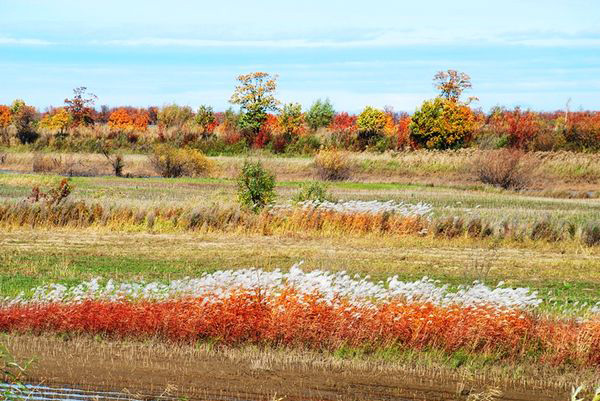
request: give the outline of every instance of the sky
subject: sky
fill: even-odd
[[[174,102],[196,108],[203,103],[225,111],[238,75],[260,70],[279,75],[277,97],[283,102],[299,102],[306,108],[317,98],[329,98],[337,110],[359,112],[365,105],[411,112],[425,100],[437,95],[431,79],[438,70],[456,69],[470,74],[474,88],[467,94],[480,98],[475,106],[486,110],[497,105],[545,110],[570,109],[600,109],[600,0],[505,0],[501,1],[443,0],[394,0],[212,1],[150,0],[140,1],[0,0],[0,104],[8,104],[18,97],[43,110],[50,105],[60,106],[76,86],[85,86],[98,96],[97,105],[158,106]]]

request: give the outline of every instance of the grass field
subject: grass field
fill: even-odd
[[[302,230],[275,228],[269,230],[227,229],[214,228],[187,230],[174,225],[133,224],[121,227],[100,224],[59,226],[6,223],[0,219],[0,297],[11,297],[37,286],[55,283],[74,285],[98,277],[120,281],[167,281],[228,269],[259,268],[270,271],[277,268],[286,270],[301,260],[304,270],[344,271],[377,281],[396,276],[403,281],[415,281],[427,276],[456,288],[479,280],[494,288],[501,281],[507,288],[526,287],[538,292],[543,304],[536,314],[562,320],[580,314],[582,304],[592,306],[600,302],[600,246],[587,246],[575,238],[556,241],[530,238],[445,236],[335,230]],[[418,162],[402,164],[414,156],[404,155],[401,162],[377,156],[355,156],[359,166],[353,180],[328,184],[329,191],[336,200],[373,200],[431,204],[433,219],[479,217],[494,224],[511,221],[535,226],[538,221],[571,222],[579,227],[600,221],[600,208],[597,159],[581,154],[582,160],[558,168],[559,154],[544,165],[545,176],[533,190],[518,192],[506,191],[484,186],[465,175],[465,155],[456,156],[433,153],[430,161],[420,154],[420,163],[430,163],[416,174]],[[118,178],[105,175],[70,178],[73,189],[69,202],[97,203],[108,209],[118,207],[145,210],[161,209],[236,208],[235,177],[241,158],[217,158],[220,172],[209,178]],[[562,395],[574,384],[600,382],[598,366],[582,368],[569,365],[527,369],[517,361],[507,362],[501,359],[490,364],[477,365],[477,355],[464,357],[482,375],[476,380],[463,380],[481,391],[493,384],[506,391],[526,391],[528,380],[540,379],[534,387],[540,389],[536,399],[549,399],[552,390]],[[26,166],[31,155],[15,153],[0,175],[0,203],[13,205],[23,201],[35,186],[50,188],[62,179],[60,175],[32,173]],[[401,370],[410,366],[443,388],[442,372],[449,378],[446,390],[454,394],[464,370],[456,370],[455,355],[449,353],[433,364],[425,351],[408,363],[405,357],[393,356],[384,369]],[[277,174],[277,204],[288,203],[304,182],[314,179],[310,159],[266,158],[263,163]],[[17,356],[32,357],[31,349],[43,349],[42,343],[53,338],[23,337],[30,346],[26,349],[10,341]],[[281,380],[300,367],[277,369],[278,353],[268,350],[270,371]],[[350,351],[350,359],[356,362],[355,370],[359,376],[363,365],[375,357]],[[73,371],[61,379],[74,385],[92,385]],[[49,379],[44,369],[52,369],[44,359],[34,371],[37,379]],[[518,385],[501,370],[519,365]],[[333,352],[322,357],[332,361],[348,360],[348,353]],[[142,156],[129,156],[141,173],[145,168]],[[347,394],[356,379],[348,375],[344,390],[338,394]],[[290,384],[289,393],[298,396],[302,384]],[[225,370],[230,368],[221,356],[215,364]],[[275,384],[264,384],[265,392],[273,396]],[[408,399],[422,399],[422,393],[414,392],[414,396],[402,392]],[[361,387],[359,399],[369,399],[366,387]],[[88,347],[120,347],[118,343],[99,344]],[[156,382],[165,387],[171,379],[164,376]],[[575,167],[577,162],[586,166],[584,174]],[[84,336],[76,341],[88,342],[90,338]],[[383,388],[390,383],[374,381]],[[520,395],[511,399],[534,399]],[[196,388],[189,391],[199,395],[200,389]],[[324,396],[336,399],[331,391]],[[556,185],[543,185],[555,179]],[[89,160],[100,156],[84,155]],[[448,394],[439,399],[454,399]]]

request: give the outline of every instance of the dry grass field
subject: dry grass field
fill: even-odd
[[[351,180],[326,183],[330,196],[339,201],[387,201],[430,204],[433,210],[424,231],[403,233],[381,230],[344,229],[342,224],[310,229],[245,212],[237,207],[235,178],[244,159],[240,157],[213,157],[218,167],[210,177],[159,178],[143,155],[125,155],[127,178],[112,177],[103,156],[87,154],[44,155],[60,159],[55,170],[32,172],[33,153],[9,153],[4,157],[0,175],[0,202],[8,213],[0,214],[0,297],[12,297],[42,285],[56,283],[72,286],[97,277],[121,282],[144,281],[166,282],[223,270],[253,268],[286,270],[301,260],[305,271],[343,271],[377,281],[395,276],[410,283],[427,275],[452,289],[478,281],[493,288],[500,283],[509,288],[525,287],[537,292],[542,304],[534,316],[568,319],[583,316],[581,306],[600,303],[600,246],[583,243],[584,228],[600,221],[600,162],[592,155],[539,154],[541,162],[534,185],[522,191],[502,190],[480,184],[469,172],[470,152],[382,155],[354,155]],[[535,364],[459,351],[447,353],[432,349],[371,353],[357,349],[319,350],[249,345],[231,346],[205,340],[194,344],[170,344],[160,340],[108,339],[81,333],[22,333],[5,335],[2,340],[18,360],[35,359],[29,371],[29,381],[91,389],[130,390],[133,394],[183,396],[189,399],[213,399],[219,395],[231,399],[407,399],[474,400],[478,399],[545,400],[567,399],[572,385],[600,383],[598,366]],[[25,200],[36,186],[44,190],[54,187],[70,172],[82,175],[68,178],[73,190],[65,205],[100,205],[107,220],[55,222],[18,217],[19,208],[36,209]],[[305,182],[316,179],[311,158],[281,158],[253,155],[277,176],[277,205],[288,204]],[[449,219],[464,221],[464,227],[479,218],[495,230],[493,236],[471,236],[467,228],[454,235],[436,229]],[[191,213],[200,213],[207,221],[226,212],[241,216],[236,224],[215,222],[198,226],[181,223]],[[563,221],[571,224],[572,234],[559,237],[533,235],[536,229],[562,227]],[[508,225],[524,234],[508,234],[500,229]],[[156,211],[179,215],[178,222]]]

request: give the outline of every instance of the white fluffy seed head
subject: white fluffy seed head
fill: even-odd
[[[187,298],[202,298],[210,294],[208,302],[219,302],[235,293],[260,291],[264,296],[276,296],[288,288],[303,294],[319,294],[324,302],[335,303],[343,299],[352,305],[363,306],[373,306],[377,304],[397,300],[405,302],[425,302],[440,305],[455,305],[474,306],[483,305],[505,309],[530,309],[538,307],[542,301],[535,292],[531,292],[528,288],[506,288],[499,286],[491,288],[481,283],[476,282],[469,286],[462,286],[452,292],[449,287],[427,277],[413,282],[404,282],[394,276],[387,279],[386,283],[371,281],[368,277],[352,276],[345,272],[331,272],[319,270],[303,271],[300,263],[293,266],[286,272],[279,270],[268,271],[257,269],[221,270],[195,278],[188,277],[166,283],[154,282],[129,282],[119,283],[109,280],[104,284],[98,278],[70,287],[58,284],[52,284],[35,288],[30,299],[22,294],[16,297],[4,299],[4,304],[62,302],[80,302],[86,300],[161,300]],[[600,303],[595,308],[600,309]]]

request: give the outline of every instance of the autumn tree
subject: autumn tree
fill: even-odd
[[[12,122],[16,129],[16,135],[20,142],[23,144],[33,143],[38,139],[39,135],[36,130],[35,121],[36,121],[37,113],[36,109],[32,106],[27,105],[23,100],[16,99],[11,106]]]
[[[355,142],[357,129],[356,124],[357,117],[355,115],[351,115],[345,112],[335,114],[329,126],[332,134],[331,137],[334,146],[347,149]]]
[[[40,120],[40,126],[49,130],[55,132],[57,137],[65,137],[68,128],[72,122],[72,118],[70,114],[63,108],[58,108],[60,109],[55,109]]]
[[[284,106],[281,113],[278,118],[278,122],[284,134],[291,138],[300,134],[303,128],[304,120],[304,116],[302,112],[302,106],[298,103],[289,103]]]
[[[0,143],[8,146],[10,143],[9,132],[9,128],[11,124],[12,117],[11,108],[5,105],[0,105]]]
[[[379,139],[382,135],[386,126],[387,118],[386,114],[384,111],[368,106],[367,106],[357,118],[358,138],[359,145],[362,150],[367,146],[371,145]]]
[[[495,108],[490,114],[487,126],[497,136],[506,138],[510,146],[521,149],[527,149],[532,142],[542,129],[542,124],[539,117],[533,112],[529,110],[522,110],[518,106],[512,110],[508,110],[500,108]]]
[[[455,102],[459,100],[462,93],[472,87],[470,76],[465,73],[450,69],[449,70],[436,73],[433,79],[434,85],[440,92],[440,96],[444,98]]]
[[[476,122],[475,115],[468,105],[442,97],[438,97],[432,100],[426,100],[418,110],[413,115],[409,127],[411,140],[417,145],[430,149],[455,149],[464,146],[470,140],[475,128]]]
[[[268,111],[276,111],[280,103],[274,96],[277,85],[277,77],[264,72],[256,72],[238,76],[239,83],[236,87],[230,99],[230,103],[240,105],[240,109],[242,114],[239,120],[239,124],[244,133],[249,144],[253,143],[260,130],[261,126],[266,119]]]
[[[127,134],[128,141],[133,143],[138,141],[138,133],[141,132],[146,131],[148,126],[149,116],[147,111],[143,109],[139,109],[123,107],[115,110],[110,114],[108,124],[111,130],[112,131]]]
[[[83,87],[78,87],[73,90],[74,95],[72,99],[66,98],[64,101],[66,110],[68,111],[72,118],[73,126],[86,125],[91,125],[95,122],[93,118],[94,112],[94,105],[97,98],[95,94],[86,92],[88,88],[81,86]]]
[[[166,128],[170,128],[175,127],[180,128],[193,118],[194,114],[192,109],[188,106],[180,106],[176,104],[164,105],[157,114],[157,120],[160,126]]]
[[[195,120],[201,130],[201,134],[204,139],[211,135],[213,131],[216,126],[216,118],[212,107],[210,106],[201,105],[196,113]]]

